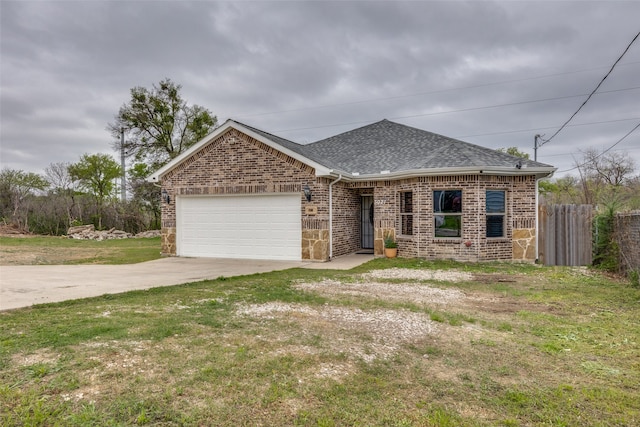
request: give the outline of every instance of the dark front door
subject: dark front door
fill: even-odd
[[[373,196],[361,196],[361,247],[364,249],[374,249],[374,228],[373,224],[374,212],[374,203]]]

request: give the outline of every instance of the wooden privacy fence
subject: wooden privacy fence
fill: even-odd
[[[576,266],[591,265],[593,253],[592,225],[593,219],[593,207],[589,205],[539,205],[539,226],[538,259],[545,265],[557,265]]]

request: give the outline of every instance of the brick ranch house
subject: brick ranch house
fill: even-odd
[[[298,144],[233,120],[228,120],[213,132],[149,177],[150,182],[160,183],[162,188],[162,254],[173,256],[328,261],[335,257],[368,249],[382,256],[384,238],[389,235],[397,239],[399,256],[479,261],[492,260],[532,260],[536,259],[537,185],[539,179],[552,175],[555,170],[552,166],[515,157],[493,150],[385,120],[306,145]]]

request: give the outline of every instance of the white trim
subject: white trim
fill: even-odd
[[[336,170],[330,170],[330,176],[335,177],[342,175],[344,181],[350,182],[363,181],[388,180],[395,180],[418,177],[427,176],[464,175],[490,175],[513,176],[526,176],[535,175],[537,179],[553,176],[554,171],[558,168],[550,167],[535,168],[531,167],[525,170],[508,167],[496,167],[480,168],[475,166],[473,167],[441,168],[418,169],[401,171],[395,172],[383,171],[378,174],[370,174],[354,176],[345,172]]]
[[[226,132],[230,129],[235,129],[301,162],[315,169],[317,176],[325,176],[330,175],[330,170],[324,166],[308,158],[270,140],[259,134],[251,130],[239,123],[229,119],[222,125],[188,149],[148,177],[146,181],[153,182],[157,182],[166,174],[178,166],[185,160],[193,155],[203,148],[208,144]]]

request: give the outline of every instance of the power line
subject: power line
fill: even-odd
[[[640,127],[640,121],[637,125],[615,143],[601,153],[596,156],[593,160],[594,160],[600,157],[612,149],[617,145],[620,143]],[[589,162],[585,162],[570,169],[559,171],[556,173],[562,173],[571,171],[579,168],[587,164]]]
[[[579,154],[576,152],[566,152],[564,153],[550,154],[546,154],[540,157],[546,158],[557,157],[562,157],[570,155]],[[616,148],[618,149],[610,150],[615,152],[620,151],[629,151],[629,148]]]
[[[398,95],[392,96],[351,101],[340,103],[328,104],[290,109],[244,114],[233,114],[229,116],[238,118],[247,117],[253,117],[269,115],[329,108],[373,102],[407,98],[449,92],[459,90],[463,90],[487,87],[533,80],[598,70],[607,67],[596,67],[594,68],[556,73],[517,79],[507,80],[496,82],[452,88],[412,93],[403,95]],[[620,66],[634,65],[640,63],[640,60],[621,64]],[[366,123],[364,122],[356,122],[359,123]]]
[[[390,120],[395,120],[419,117],[431,116],[454,113],[473,111],[519,105],[567,99],[586,96],[588,94],[580,94],[576,95],[572,95],[539,99],[514,102],[512,103],[498,104],[460,109],[417,114],[403,116],[389,117]],[[363,124],[372,123],[372,120],[362,120],[360,121],[337,123],[325,125],[295,128],[277,130],[273,132],[287,132],[325,128],[341,126]],[[604,91],[599,92],[598,95],[602,94],[618,92],[630,90],[635,90],[640,89],[640,85],[634,87]]]
[[[539,144],[537,142],[538,135],[536,135],[536,141],[535,146],[536,150],[543,145],[550,141],[566,127],[566,126],[578,113],[586,104],[596,92],[612,72],[618,63],[623,57],[627,52],[635,41],[640,37],[640,32],[638,32],[628,45],[624,51],[614,63],[606,74],[591,93],[580,106],[569,118],[553,135]]]
[[[553,129],[557,128],[557,124],[556,126],[550,126],[542,128],[526,129],[513,130],[496,132],[477,134],[468,135],[452,136],[458,139],[465,138],[487,136],[500,135],[504,134],[517,133],[529,132],[538,130]],[[567,127],[571,127],[586,126],[590,125],[611,123],[618,122],[636,120],[640,119],[640,117],[634,117],[632,118],[618,119],[612,120],[592,122],[573,124],[568,125]]]

